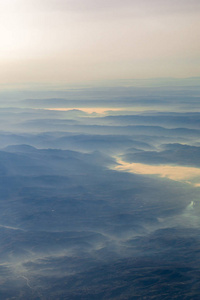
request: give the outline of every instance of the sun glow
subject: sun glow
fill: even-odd
[[[139,163],[129,163],[124,161],[119,158],[116,158],[116,160],[119,165],[115,166],[114,169],[118,171],[122,171],[139,174],[146,175],[156,175],[163,178],[167,178],[176,181],[186,182],[196,187],[200,187],[200,168],[188,167],[181,166],[161,165],[150,165]],[[189,180],[195,180],[195,184],[194,183]],[[199,181],[197,182],[196,182],[198,179]]]
[[[107,112],[108,111],[121,111],[125,109],[121,108],[103,108],[95,107],[91,107],[89,108],[46,108],[47,110],[64,111],[79,110],[90,114],[94,113],[103,114]]]

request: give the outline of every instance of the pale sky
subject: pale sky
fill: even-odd
[[[200,24],[200,0],[85,0],[0,0],[0,35],[1,39],[0,50],[0,80],[1,84],[45,83],[58,84],[84,83],[94,81],[142,78],[167,77],[187,77],[200,76],[200,38],[199,34]]]

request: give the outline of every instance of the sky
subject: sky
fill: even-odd
[[[200,8],[200,0],[165,0],[108,0],[39,0],[0,0],[0,25],[1,46],[0,57],[0,79],[1,85],[24,84],[77,84],[95,81],[118,80],[125,79],[170,77],[183,78],[200,76],[199,57],[200,43],[199,34],[200,20],[199,16]]]

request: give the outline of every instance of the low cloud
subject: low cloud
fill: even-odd
[[[117,163],[119,163],[119,165],[115,166],[114,169],[120,171],[124,171],[137,174],[148,175],[156,175],[160,177],[166,178],[177,181],[181,181],[193,184],[189,181],[191,180],[200,181],[200,168],[186,167],[181,166],[159,165],[150,165],[138,163],[128,163],[118,158],[117,159]],[[194,186],[197,186],[197,183],[194,183]]]

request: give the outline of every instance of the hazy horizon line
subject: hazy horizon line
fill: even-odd
[[[138,87],[165,86],[170,83],[177,83],[181,84],[181,81],[192,81],[187,83],[191,86],[200,84],[200,76],[190,76],[188,77],[158,77],[136,78],[132,78],[126,79],[124,78],[116,80],[115,79],[111,80],[92,80],[86,82],[68,83],[61,83],[63,84],[47,82],[45,83],[34,82],[14,83],[10,84],[8,83],[0,84],[0,91],[17,90],[27,90],[33,89],[42,90],[46,91],[47,89],[54,90],[66,90],[98,88],[127,87]]]

